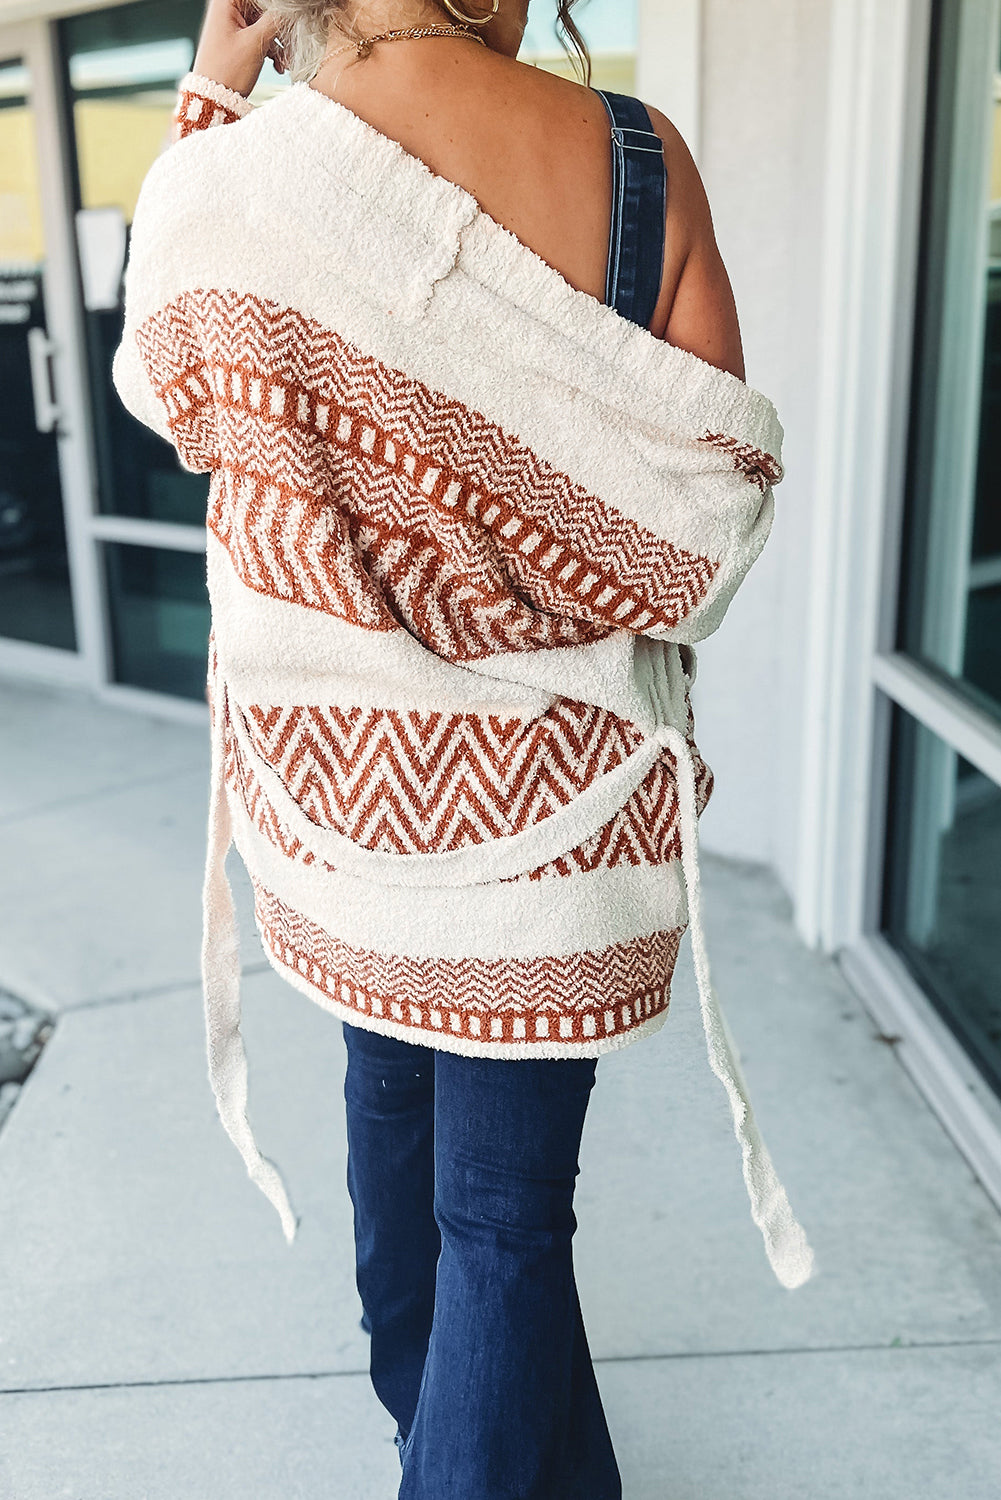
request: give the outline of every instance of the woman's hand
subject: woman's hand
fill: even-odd
[[[285,71],[284,53],[275,18],[270,12],[261,12],[260,7],[251,0],[208,0],[206,11],[191,71],[201,74],[247,97],[257,82],[265,57],[270,57],[277,73]]]

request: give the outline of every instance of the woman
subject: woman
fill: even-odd
[[[699,915],[695,826],[712,786],[692,739],[693,642],[713,631],[769,532],[781,434],[771,403],[745,385],[736,313],[699,176],[681,138],[661,113],[518,63],[528,1],[281,0],[245,15],[239,0],[210,0],[193,70],[180,84],[173,146],[147,175],[134,218],[115,383],[129,409],[175,444],[184,467],[210,474],[208,558],[213,771],[203,962],[211,1076],[223,1122],[293,1237],[295,1222],[281,1178],[257,1149],[247,1121],[236,937],[223,860],[234,839],[253,877],[258,925],[273,967],[344,1022],[349,1180],[373,1386],[398,1424],[403,1500],[615,1500],[622,1491],[577,1300],[571,1252],[579,1142],[598,1057],[662,1026],[679,941],[689,921],[710,1061],[729,1093],[753,1214],[782,1285],[802,1285],[813,1259],[757,1132],[735,1050],[711,987]],[[293,87],[255,110],[246,102],[267,54]],[[581,47],[566,0],[559,0],[563,30]]]

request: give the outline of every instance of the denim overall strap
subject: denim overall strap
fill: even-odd
[[[595,89],[604,102],[611,121],[613,179],[612,214],[605,302],[629,320],[648,327],[658,300],[663,269],[666,201],[666,172],[661,138],[652,130],[651,119],[644,105],[633,97]]]

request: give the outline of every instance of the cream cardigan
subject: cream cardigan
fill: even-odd
[[[727,1091],[753,1215],[780,1283],[795,1288],[811,1275],[814,1260],[757,1129],[736,1049],[712,986],[700,913],[697,823],[713,781],[693,742],[694,644],[714,631],[770,532],[782,434],[772,403],[739,380],[661,341],[578,290],[451,183],[342,106],[301,82],[258,107],[212,80],[189,73],[180,84],[171,143],[146,174],[134,215],[125,283],[125,325],[112,376],[127,409],[174,445],[184,469],[209,473],[207,575],[212,611],[208,693],[212,716],[212,778],[204,904],[203,971],[210,1075],[223,1123],[292,1239],[297,1224],[278,1170],[259,1153],[247,1118],[247,1064],[240,1028],[238,939],[224,856],[234,841],[253,879],[258,929],[275,970],[336,1016],[408,1041],[493,1058],[597,1056],[651,1034],[664,1024],[679,941],[689,924],[709,1061]]]

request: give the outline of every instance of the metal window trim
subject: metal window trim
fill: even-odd
[[[207,535],[204,527],[118,515],[94,515],[89,521],[89,533],[99,543],[118,543],[133,546],[198,553],[206,553]]]
[[[0,26],[24,22],[53,20],[95,9],[94,0],[0,0]],[[131,0],[109,0],[106,8],[111,9],[126,4]]]
[[[973,546],[987,304],[983,289],[989,263],[989,222],[982,210],[989,195],[995,124],[988,102],[993,90],[1001,31],[1001,0],[984,0],[981,4],[962,7],[957,14],[957,63],[949,131],[947,190],[942,207],[941,299],[936,318],[938,336],[930,371],[935,389],[928,410],[920,414],[929,428],[928,481],[930,485],[927,544],[915,581],[921,596],[920,637],[913,644],[914,651],[959,672],[965,648],[968,584]]]
[[[960,683],[950,681],[902,652],[879,654],[874,661],[873,677],[877,688],[896,704],[973,765],[991,780],[1001,786],[1001,722],[969,699]]]
[[[77,643],[76,652],[0,638],[0,670],[38,681],[82,683],[96,690],[115,686],[109,601],[103,545],[109,542],[199,553],[206,552],[205,528],[102,514],[97,511],[97,463],[89,398],[85,324],[79,285],[69,162],[73,141],[67,101],[62,97],[56,20],[75,9],[35,6],[33,19],[7,20],[9,12],[0,7],[0,56],[23,58],[31,80],[31,100],[37,143],[43,223],[46,242],[45,294],[48,331],[55,344],[53,370],[61,416],[58,452]]]
[[[859,0],[836,0],[827,212],[827,297],[822,340],[821,435],[815,469],[819,521],[815,534],[809,670],[812,692],[803,739],[805,786],[796,905],[797,928],[808,942],[834,952],[848,981],[885,1034],[899,1037],[894,1051],[995,1204],[1001,1208],[1001,1102],[880,926],[893,707],[898,705],[996,781],[1001,779],[1001,730],[953,679],[894,649],[903,527],[929,55],[931,0],[888,0],[878,8]]]
[[[86,665],[78,651],[21,640],[13,637],[0,637],[0,677],[20,682],[41,683],[62,686],[87,686],[90,681]]]

